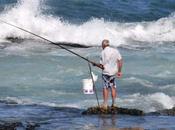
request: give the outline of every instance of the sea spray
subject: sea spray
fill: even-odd
[[[169,17],[162,18],[156,21],[146,22],[141,22],[125,23],[113,22],[107,21],[102,18],[101,19],[97,18],[93,18],[90,20],[81,24],[73,24],[60,19],[60,17],[42,13],[42,6],[44,6],[44,2],[40,0],[22,0],[18,1],[17,5],[12,8],[5,10],[0,14],[0,18],[11,23],[33,32],[37,34],[47,38],[55,42],[63,41],[70,42],[79,43],[85,45],[91,45],[93,46],[100,45],[102,40],[105,38],[110,39],[112,46],[118,46],[124,44],[133,44],[133,41],[141,42],[146,44],[150,43],[154,43],[171,42],[175,41],[175,18],[174,20],[175,15],[172,13]],[[37,38],[19,30],[8,26],[1,23],[0,26],[1,29],[0,34],[1,38],[5,39],[7,37],[13,37],[28,38],[37,39]]]
[[[164,109],[170,109],[174,107],[175,103],[173,95],[172,97],[171,97],[165,94],[166,93],[159,92],[158,92],[151,94],[143,95],[139,93],[131,94],[133,95],[128,95],[123,97],[119,97],[119,100],[118,98],[117,103],[124,107],[126,107],[126,106],[130,108],[130,107],[133,108],[137,108],[145,111],[146,112],[151,112]]]

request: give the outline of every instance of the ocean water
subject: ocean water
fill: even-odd
[[[124,60],[123,73],[123,79],[117,79],[117,90],[118,92],[117,105],[121,107],[132,108],[136,108],[142,110],[146,113],[164,109],[169,109],[175,106],[175,56],[175,0],[137,0],[133,1],[127,0],[63,0],[0,0],[0,19],[21,27],[55,42],[77,43],[81,45],[93,46],[89,48],[80,48],[68,47],[73,51],[94,61],[98,62],[100,58],[101,46],[101,41],[105,38],[109,39],[112,46],[118,48],[122,55]],[[86,108],[97,105],[95,95],[84,95],[82,91],[82,80],[90,77],[87,62],[61,49],[27,33],[2,23],[0,23],[0,116],[0,120],[7,120],[12,119],[16,120],[36,122],[40,124],[39,130],[55,130],[70,129],[98,130],[105,129],[138,127],[151,130],[162,129],[175,130],[175,118],[170,116],[150,116],[140,117],[116,115],[118,116],[82,116],[81,113]],[[102,102],[102,90],[101,71],[97,68],[92,67],[92,71],[98,76],[96,86],[100,103]],[[21,39],[14,42],[7,40],[6,37],[17,37]]]

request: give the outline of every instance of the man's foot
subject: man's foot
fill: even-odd
[[[107,104],[103,103],[101,106],[102,109],[107,109],[108,108]]]
[[[117,105],[113,103],[111,106],[112,108],[117,107]]]

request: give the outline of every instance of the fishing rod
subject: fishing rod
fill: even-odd
[[[48,39],[34,33],[30,31],[25,29],[12,24],[0,19],[0,23],[1,22],[13,27],[18,28],[18,29],[28,33],[35,36],[48,42],[54,45],[58,46],[63,49],[81,58],[82,59],[83,59],[88,62],[94,65],[95,63],[84,57],[79,54],[78,54],[73,51],[69,49],[67,49],[67,48],[52,41]]]

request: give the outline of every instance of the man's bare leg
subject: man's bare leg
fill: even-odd
[[[109,89],[107,88],[103,88],[103,97],[104,103],[103,103],[107,108],[109,94]]]
[[[111,89],[112,101],[112,106],[115,106],[115,100],[117,96],[116,87],[114,85]]]

